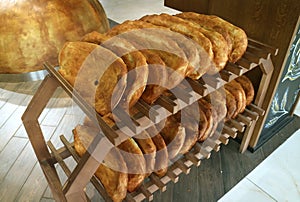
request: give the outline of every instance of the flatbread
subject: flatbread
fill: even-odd
[[[107,49],[92,43],[82,42],[66,42],[64,45],[59,54],[59,61],[60,67],[58,71],[74,88],[89,104],[95,107],[96,111],[102,115],[104,115],[112,111],[119,102],[125,90],[126,84],[126,74],[127,70],[126,65],[123,60]]]
[[[146,130],[151,137],[154,144],[155,144],[156,148],[155,166],[154,173],[160,177],[164,176],[166,173],[168,169],[168,162],[169,160],[167,146],[163,138],[158,131],[154,125],[153,127],[151,127]]]
[[[170,160],[174,159],[180,152],[185,140],[185,131],[184,127],[181,126],[180,121],[179,123],[174,115],[172,115],[168,117],[164,123],[164,126],[160,133],[164,140],[167,146],[168,154]]]
[[[138,145],[139,147],[142,151],[143,152],[146,163],[146,173],[151,174],[155,169],[155,161],[156,151],[156,147],[153,141],[149,135],[146,131],[144,131],[137,135],[133,138]]]
[[[164,88],[171,89],[178,85],[185,77],[188,66],[188,62],[185,55],[183,51],[176,42],[166,36],[166,29],[161,30],[156,28],[145,28],[141,29],[140,27],[129,21],[128,21],[116,26],[106,33],[110,36],[116,36],[124,38],[134,45],[138,50],[143,50],[145,49],[159,55],[160,58],[162,59],[166,66],[168,80],[166,82]]]
[[[199,131],[198,133],[200,118],[200,114],[197,109],[194,105],[194,104],[186,107],[175,115],[176,118],[178,122],[182,124],[182,125],[185,129],[185,138],[184,142],[180,151],[181,154],[184,154],[188,152],[195,144],[198,140],[199,136]]]
[[[217,118],[213,115],[212,107],[210,103],[204,100],[206,99],[202,98],[198,100],[199,107],[204,113],[206,117],[207,123],[207,127],[204,134],[200,137],[199,141],[202,142],[206,140],[211,134],[213,131],[215,120],[213,119]]]
[[[84,41],[98,44],[112,51],[118,56],[122,58],[127,67],[127,72],[130,74],[127,74],[127,86],[125,92],[123,96],[122,103],[120,103],[125,109],[129,109],[136,103],[143,93],[145,89],[147,84],[148,74],[148,69],[146,59],[143,54],[134,47],[134,46],[124,39],[116,37],[107,37],[109,36],[94,31],[85,35],[81,40]]]
[[[231,118],[235,118],[236,114],[238,113],[237,106],[237,101],[235,99],[234,95],[231,94],[230,91],[229,91],[225,89],[226,99],[226,104],[227,112],[225,120],[225,122],[231,119]]]
[[[101,163],[96,171],[95,175],[101,182],[105,189],[107,193],[112,199],[112,200],[117,202],[122,200],[126,197],[127,191],[128,176],[127,172],[119,172],[122,171],[126,171],[126,165],[123,158],[120,154],[117,149],[113,148],[106,156],[104,160],[105,163]],[[97,130],[93,128],[85,126],[79,125],[73,130],[74,138],[74,147],[79,156],[83,156],[87,149],[86,149],[91,143],[94,138],[97,134]]]
[[[146,162],[143,153],[136,142],[133,138],[128,139],[117,146],[127,166],[128,170],[128,184],[127,189],[130,193],[134,191],[141,185],[147,174],[146,171]],[[114,126],[115,124],[112,118],[112,114],[109,114],[102,118],[110,127]]]
[[[225,92],[220,90],[217,90],[213,92],[206,96],[205,97],[205,98],[208,102],[212,104],[213,108],[216,110],[217,114],[217,123],[218,123],[222,122],[225,118],[227,113],[226,100],[225,96]]]
[[[229,91],[235,98],[237,106],[237,109],[232,118],[234,118],[239,114],[237,113],[242,113],[246,107],[246,96],[244,91],[242,87],[237,81],[233,80],[232,81],[224,85],[225,89]]]
[[[236,78],[235,80],[241,85],[245,92],[246,98],[246,105],[250,105],[254,99],[255,93],[253,85],[251,81],[247,76],[243,75],[241,76]]]
[[[228,39],[230,37],[232,44],[232,50],[229,55],[229,61],[234,63],[235,62],[242,57],[242,56],[245,52],[248,44],[247,36],[243,29],[242,29],[219,17],[214,15],[208,15],[200,14],[192,12],[185,12],[181,13],[176,15],[176,16],[192,21],[201,25],[207,26],[223,35],[224,38],[227,39],[227,43],[230,48],[230,43]]]
[[[198,44],[194,41],[182,34],[180,34],[176,32],[170,32],[170,29],[166,27],[154,25],[155,24],[150,23],[140,20],[136,20],[132,21],[127,21],[124,23],[129,24],[135,26],[141,29],[144,28],[154,28],[160,30],[166,30],[166,32],[164,32],[164,36],[169,38],[176,42],[178,46],[182,49],[187,59],[188,65],[186,73],[186,76],[196,80],[206,73],[207,69],[206,67],[208,62],[210,62],[206,60],[206,53],[204,49]]]
[[[206,56],[214,63],[206,67],[206,71],[209,74],[215,74],[225,67],[226,62],[227,64],[228,56],[228,49],[227,44],[223,36],[217,32],[212,30],[208,30],[202,27],[195,23],[182,19],[178,17],[165,14],[161,14],[159,15],[151,15],[145,16],[140,19],[157,25],[168,27],[173,31],[178,32],[185,35],[190,37],[194,40],[207,52]],[[203,57],[200,58],[203,59]]]

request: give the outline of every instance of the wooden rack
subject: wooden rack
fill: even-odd
[[[264,97],[265,88],[270,80],[273,69],[272,63],[270,59],[271,54],[277,55],[277,50],[253,40],[249,39],[249,44],[246,52],[242,58],[236,63],[228,63],[226,67],[216,76],[203,76],[198,82],[187,78],[188,84],[182,83],[175,88],[176,96],[162,96],[151,106],[140,100],[135,106],[139,113],[133,117],[129,117],[125,112],[118,114],[122,120],[131,120],[125,121],[120,129],[115,130],[110,127],[104,122],[99,114],[95,112],[94,108],[87,104],[84,100],[60,74],[49,64],[44,65],[49,73],[45,78],[24,113],[22,119],[30,141],[46,178],[55,200],[60,201],[88,201],[84,189],[90,180],[105,200],[110,201],[103,187],[96,177],[93,175],[98,167],[100,162],[104,159],[105,152],[97,152],[99,148],[106,146],[108,141],[117,146],[129,137],[123,135],[119,131],[126,131],[126,134],[132,134],[132,136],[152,126],[171,115],[181,110],[239,76],[255,68],[260,68],[263,75],[254,103],[249,106],[243,113],[238,115],[236,119],[228,121],[211,137],[202,143],[197,143],[189,152],[182,156],[174,163],[169,167],[166,175],[160,178],[152,173],[145,181],[138,190],[133,193],[128,193],[125,201],[141,201],[145,199],[152,200],[154,193],[158,190],[165,191],[167,184],[171,182],[176,183],[179,179],[181,173],[188,174],[193,165],[199,166],[201,161],[210,157],[211,151],[219,151],[221,144],[227,145],[229,138],[236,138],[238,132],[245,133],[243,139],[242,144],[247,143],[251,135],[251,127],[254,127],[255,123],[264,113],[265,109],[262,109],[260,105]],[[79,158],[74,149],[72,143],[68,142],[62,135],[61,140],[65,147],[55,149],[51,142],[46,143],[38,121],[39,116],[58,87],[62,87],[67,93],[90,119],[101,127],[103,134],[99,134],[95,139],[83,157]],[[67,180],[65,184],[61,184],[56,168],[56,164],[60,165],[67,176]],[[63,160],[72,156],[78,164],[72,172]]]

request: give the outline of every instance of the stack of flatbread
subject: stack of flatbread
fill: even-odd
[[[107,125],[113,127],[116,123],[113,113],[115,109],[122,109],[131,115],[135,113],[134,107],[139,99],[151,105],[162,95],[167,93],[188,77],[196,81],[206,74],[212,75],[217,74],[223,69],[228,61],[233,63],[241,58],[247,47],[247,37],[244,31],[240,28],[216,16],[199,14],[191,12],[184,12],[176,15],[161,14],[157,15],[148,15],[134,21],[127,21],[114,27],[104,34],[93,32],[86,35],[79,41],[65,43],[59,54],[59,72],[88,103],[102,116]],[[96,173],[111,198],[115,201],[121,201],[126,195],[127,191],[131,192],[136,190],[147,176],[152,173],[159,176],[165,175],[168,166],[172,160],[189,151],[197,141],[204,141],[215,133],[220,123],[235,117],[245,109],[246,105],[250,104],[254,97],[254,88],[248,77],[242,76],[227,84],[222,88],[201,99],[197,102],[145,131],[127,140],[110,151]],[[74,129],[75,150],[82,156],[91,141],[99,131],[98,127],[87,121]]]

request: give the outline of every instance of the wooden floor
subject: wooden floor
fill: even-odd
[[[30,82],[6,83],[0,81],[0,180],[0,201],[6,202],[17,201],[53,201],[51,193],[44,176],[37,161],[26,133],[22,124],[21,117],[23,113],[40,83],[40,81],[32,81]],[[222,145],[220,152],[213,152],[210,159],[202,161],[200,168],[193,167],[189,175],[182,177],[178,183],[168,185],[167,191],[155,194],[154,201],[216,201],[228,191],[244,177],[295,131],[299,128],[300,118],[296,117],[292,122],[278,133],[274,138],[261,148],[254,153],[247,152],[243,154],[238,153],[239,144],[232,140],[225,146]],[[56,148],[62,146],[59,140],[59,135],[64,134],[68,139],[72,140],[71,130],[79,123],[82,122],[84,115],[66,94],[63,90],[58,90],[53,97],[41,115],[39,119],[40,124],[46,139],[51,140]],[[88,195],[93,196],[92,201],[103,201],[99,195],[90,187]],[[74,167],[74,159],[67,159],[68,164]],[[62,170],[58,166],[58,171]]]

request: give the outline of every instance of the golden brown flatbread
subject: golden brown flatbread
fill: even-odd
[[[163,137],[164,141],[167,146],[168,154],[170,160],[174,159],[180,152],[185,140],[185,132],[184,127],[182,127],[180,123],[179,123],[174,115],[171,115],[165,120],[163,129],[160,132],[161,136]]]
[[[225,89],[226,99],[226,104],[227,112],[225,120],[225,122],[231,119],[231,118],[235,118],[236,114],[238,113],[237,106],[237,101],[235,99],[234,95],[231,94],[230,91],[229,91]]]
[[[178,32],[192,38],[194,40],[205,50],[207,54],[206,57],[210,58],[213,63],[212,65],[206,67],[206,72],[210,74],[214,74],[218,72],[223,69],[228,59],[228,49],[227,44],[223,36],[217,32],[212,30],[208,30],[202,27],[195,23],[182,19],[178,17],[165,14],[158,15],[151,15],[145,16],[140,19],[157,25],[168,27],[173,31]],[[212,51],[212,53],[209,52]]]
[[[204,134],[200,137],[199,141],[203,142],[204,141],[210,136],[213,131],[215,121],[214,119],[216,118],[213,114],[212,108],[211,104],[204,100],[206,99],[202,98],[198,100],[199,107],[204,113],[206,117],[207,123],[207,127]]]
[[[228,35],[229,35],[232,42],[232,50],[230,54],[229,55],[229,61],[234,63],[235,62],[242,57],[242,56],[245,52],[248,44],[247,36],[245,32],[240,28],[228,22],[217,16],[200,14],[192,12],[184,12],[182,13],[176,15],[176,16],[195,22],[201,25],[207,26],[223,35],[223,37],[227,39],[227,41],[228,41]],[[228,45],[230,42],[227,42]]]
[[[224,90],[216,90],[205,97],[205,98],[213,107],[216,110],[217,114],[217,123],[218,123],[222,122],[225,118],[227,113],[226,102],[225,94]]]
[[[119,102],[124,92],[126,85],[126,75],[127,69],[125,64],[122,59],[109,50],[95,44],[84,42],[67,42],[61,50],[59,56],[59,61],[60,67],[58,71],[88,103],[95,107],[96,111],[102,115],[109,113]]]
[[[253,85],[251,81],[247,76],[243,75],[235,79],[242,87],[244,89],[246,97],[246,105],[250,105],[254,99],[254,96],[255,94]]]
[[[189,64],[187,68],[186,75],[187,76],[193,79],[198,79],[203,75],[205,74],[207,70],[206,66],[209,61],[206,60],[206,53],[204,49],[198,44],[193,40],[192,40],[185,36],[176,32],[170,31],[170,29],[166,27],[154,25],[155,24],[150,23],[140,20],[135,20],[133,21],[125,21],[126,24],[140,28],[140,29],[145,28],[154,28],[160,30],[166,30],[163,35],[166,37],[171,39],[176,42],[186,55],[187,61]]]
[[[127,189],[130,193],[131,192],[135,191],[142,183],[145,178],[146,174],[146,164],[145,159],[143,155],[143,153],[136,142],[133,138],[128,139],[117,146],[120,150],[119,150],[127,166],[128,170],[128,185]],[[112,114],[109,114],[102,118],[110,127],[114,126],[115,124],[112,118]]]
[[[153,141],[149,135],[146,131],[144,131],[137,135],[133,138],[138,145],[139,147],[142,151],[143,152],[146,163],[146,173],[151,174],[155,169],[155,161],[156,151],[156,147]]]
[[[198,141],[199,135],[198,129],[199,130],[200,115],[198,111],[198,107],[196,106],[197,102],[193,104],[186,107],[175,115],[175,116],[177,120],[185,129],[185,138],[184,142],[180,151],[181,154],[184,154],[188,152],[195,144]]]
[[[234,118],[239,114],[237,113],[242,113],[246,107],[246,96],[244,91],[242,87],[237,81],[233,80],[232,81],[224,85],[225,89],[229,91],[235,98],[237,106],[237,109],[232,118]]]
[[[118,56],[122,58],[127,67],[127,86],[123,96],[122,103],[119,103],[126,109],[130,109],[138,100],[140,98],[146,87],[148,76],[148,69],[146,59],[143,54],[134,47],[134,46],[124,39],[116,37],[111,37],[94,31],[90,33],[85,35],[81,40],[84,41],[98,44],[112,51]]]
[[[138,50],[142,50],[146,49],[159,55],[165,64],[168,75],[168,79],[164,87],[168,89],[172,89],[182,81],[185,77],[188,66],[188,62],[185,55],[183,51],[176,42],[166,36],[166,29],[160,29],[152,28],[142,29],[138,26],[128,21],[116,26],[106,33],[110,36],[116,36],[124,38],[134,45]]]
[[[148,134],[151,136],[152,140],[156,147],[155,167],[154,172],[154,173],[160,177],[164,176],[166,173],[168,169],[168,164],[169,160],[167,146],[165,143],[163,138],[158,131],[155,126],[154,126],[147,129]]]
[[[125,171],[127,170],[126,165],[123,158],[120,154],[117,149],[113,148],[106,156],[103,163],[100,164],[95,174],[95,175],[101,182],[105,189],[107,193],[112,199],[113,201],[117,202],[121,201],[126,197],[127,191],[128,175]],[[87,126],[77,125],[73,131],[74,137],[74,147],[79,156],[83,156],[87,149],[86,149],[91,143],[95,136],[98,134],[96,129]]]
[[[148,66],[149,71],[148,80],[148,85],[147,85],[145,90],[143,93],[141,98],[147,103],[149,104],[153,104],[166,89],[167,88],[163,87],[167,85],[168,73],[166,68],[165,67],[165,63],[160,56],[152,51],[146,50],[141,50],[142,54],[145,56]]]

